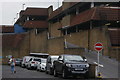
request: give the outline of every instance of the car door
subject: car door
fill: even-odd
[[[30,68],[30,64],[31,66],[30,62],[32,61],[32,59],[31,57],[27,63],[28,68]]]
[[[60,57],[59,55],[57,67],[57,71],[61,73],[62,72],[63,60],[63,56],[61,55]]]
[[[50,71],[51,62],[50,59],[52,58],[49,57],[48,56],[46,65],[47,71]]]

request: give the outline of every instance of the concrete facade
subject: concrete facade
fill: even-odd
[[[47,29],[39,31],[39,33],[36,32],[36,29],[33,29],[28,32],[25,33],[25,37],[24,38],[20,44],[20,45],[15,48],[8,47],[4,48],[3,49],[3,54],[4,58],[3,59],[4,63],[7,63],[7,61],[5,58],[5,56],[12,54],[13,55],[16,57],[20,57],[21,58],[26,55],[29,55],[30,52],[33,52],[38,53],[36,52],[43,53],[47,53],[51,55],[68,54],[75,54],[84,55],[85,49],[87,49],[91,51],[95,51],[94,46],[96,42],[102,42],[104,47],[103,51],[102,52],[103,55],[108,56],[114,58],[115,58],[120,61],[119,56],[120,58],[120,52],[119,54],[120,48],[120,47],[112,47],[110,40],[110,35],[108,31],[108,26],[102,25],[101,25],[98,27],[92,26],[92,28],[90,28],[91,26],[89,23],[85,22],[84,23],[85,26],[81,25],[81,24],[79,25],[80,29],[78,31],[76,28],[76,32],[74,32],[67,34],[63,34],[63,30],[67,30],[68,27],[74,27],[73,28],[77,27],[73,25],[71,26],[71,20],[76,14],[67,14],[67,13],[61,18],[58,17],[61,16],[57,13],[55,13],[59,15],[53,17],[53,21],[49,21],[48,31]],[[67,9],[71,6],[71,3],[67,2],[66,4],[64,1],[61,12]],[[75,47],[71,48],[66,48],[65,41],[71,44],[80,47],[78,48]],[[48,8],[48,14],[50,18],[51,14],[54,14],[53,8],[52,6]],[[87,18],[86,15],[85,18]],[[79,12],[78,14],[80,14]],[[87,27],[86,25],[87,23]],[[78,24],[77,25],[78,27]],[[61,28],[63,29],[60,29]]]
[[[61,17],[62,13],[60,15],[60,13],[56,13],[55,17],[51,18],[50,24],[49,28],[50,36],[55,38],[56,37],[62,37],[60,36],[65,37],[63,38],[67,40],[66,41],[72,44],[79,46],[80,48],[84,48],[89,50],[91,51],[95,51],[94,46],[96,42],[101,42],[103,44],[104,48],[101,52],[102,54],[103,55],[118,59],[119,52],[119,48],[114,48],[113,50],[112,45],[112,44],[110,40],[110,35],[108,31],[108,26],[107,26],[104,24],[95,26],[93,21],[92,25],[87,23],[85,23],[89,25],[85,26],[82,27],[87,27],[88,27],[88,29],[86,28],[86,30],[82,30],[82,29],[73,33],[68,34],[64,34],[64,36],[62,30],[57,30],[61,28],[63,28],[61,29],[67,30],[68,27],[76,27],[74,26],[69,26],[71,25],[71,21],[76,15],[80,15],[82,12],[80,14],[78,9],[78,14],[77,12],[77,8],[80,9],[78,7],[74,8],[76,9],[76,14],[70,13],[70,10],[67,14],[67,9],[71,7],[72,3],[67,2],[63,2],[62,8],[61,12],[63,12],[64,16],[65,17]],[[52,20],[58,20],[54,23],[52,23]],[[68,52],[69,51],[64,49],[64,53]],[[72,50],[70,50],[70,52],[75,52]],[[79,53],[81,53],[80,49],[78,52]],[[78,22],[80,20],[76,20],[78,24]],[[87,19],[88,19],[86,15],[85,17]],[[113,52],[115,54],[110,54]],[[92,28],[89,29],[89,27],[92,27]],[[83,16],[86,14],[82,14]],[[54,12],[56,11],[52,12],[55,14]],[[108,14],[110,13],[105,13]],[[66,13],[65,11],[66,9]],[[94,16],[93,14],[92,16]],[[102,19],[101,17],[100,19]],[[109,18],[110,20],[110,17]]]

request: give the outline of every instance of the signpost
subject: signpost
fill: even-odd
[[[98,53],[98,67],[97,71],[98,69],[97,73],[98,71],[98,77],[100,75],[99,64],[99,58],[100,52],[103,48],[103,46],[101,42],[97,42],[94,47],[95,49]]]

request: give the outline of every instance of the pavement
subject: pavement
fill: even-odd
[[[119,62],[114,59],[111,59],[106,56],[102,56],[102,54],[100,54],[100,65],[99,63],[100,67],[100,71],[103,79],[104,78],[118,78],[119,76],[119,65],[120,63],[117,63]],[[86,53],[85,55],[88,60],[89,63],[98,64],[97,61],[98,63],[97,56],[98,54],[95,52],[91,52],[93,53]]]

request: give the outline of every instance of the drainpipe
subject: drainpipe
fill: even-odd
[[[88,53],[90,49],[90,33],[92,32],[90,32],[92,28],[92,21],[90,21],[90,26],[88,32]]]
[[[25,4],[26,3],[22,4],[22,7],[24,11]]]
[[[78,32],[78,26],[76,26],[76,32]]]
[[[65,41],[65,48],[67,48],[66,38]]]
[[[27,21],[29,21],[29,17],[27,15]]]
[[[29,55],[30,53],[30,48],[31,50],[30,45],[30,30],[29,33]]]
[[[76,15],[79,14],[79,8],[77,6],[76,11]]]
[[[65,35],[67,35],[67,28],[65,31]]]
[[[49,31],[47,34],[49,40]]]

